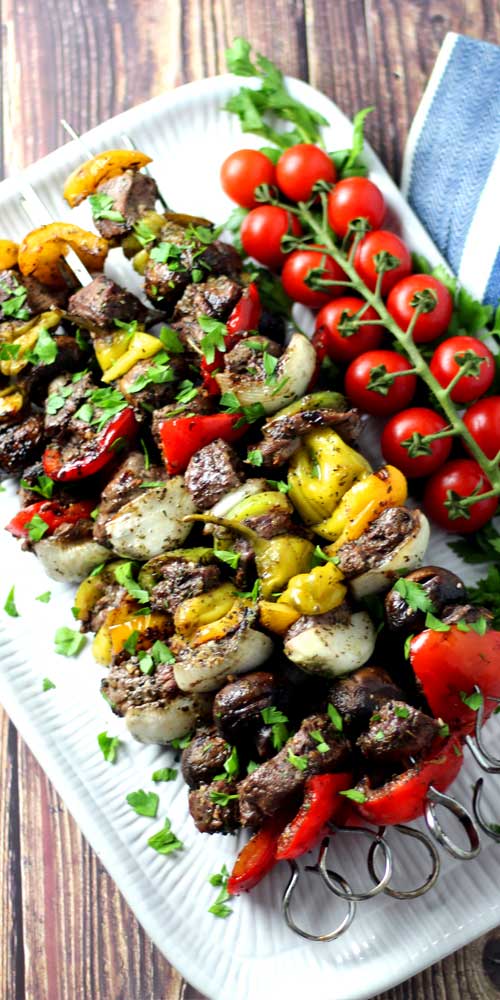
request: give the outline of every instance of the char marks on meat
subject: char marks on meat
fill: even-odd
[[[268,466],[277,467],[287,462],[301,444],[301,438],[313,430],[325,427],[333,428],[340,437],[349,444],[354,444],[360,432],[361,424],[359,412],[355,409],[341,412],[329,408],[305,410],[289,416],[278,416],[267,422],[262,429],[264,439],[255,446],[263,456],[263,464]]]
[[[38,459],[44,447],[44,428],[43,415],[34,412],[26,416],[22,421],[10,426],[0,428],[0,475],[20,475],[26,467],[30,465]]]
[[[74,383],[70,374],[62,374],[53,379],[49,385],[44,422],[46,434],[53,439],[59,439],[75,430],[80,431],[83,423],[79,422],[76,428],[71,426],[74,414],[86,400],[88,394],[97,388],[93,382],[90,374],[85,375]],[[56,412],[50,412],[52,408],[50,404],[51,397],[59,397],[63,404]]]
[[[327,715],[313,715],[303,721],[299,730],[274,757],[262,764],[239,783],[241,821],[243,826],[260,827],[264,821],[300,799],[305,780],[314,774],[329,773],[341,770],[349,754],[349,742],[334,727]],[[312,736],[312,732],[321,734],[321,740],[327,744],[329,750],[323,754],[318,751],[318,741]],[[290,761],[290,755],[303,758],[306,766],[302,771]]]
[[[270,509],[264,514],[257,515],[243,519],[242,523],[253,530],[260,538],[268,539],[285,534],[302,534],[302,529],[294,523],[292,514],[277,505]]]
[[[197,730],[193,738],[182,754],[181,763],[182,776],[189,787],[193,789],[203,785],[210,784],[217,775],[224,774],[224,765],[230,753],[230,748],[226,740],[219,736],[214,728],[204,727]]]
[[[171,402],[179,390],[178,382],[189,375],[186,359],[182,356],[171,357],[169,363],[170,372],[168,381],[159,382],[151,380],[141,389],[135,391],[134,386],[141,377],[148,374],[149,370],[155,365],[155,356],[138,362],[119,380],[119,389],[130,404],[136,407],[141,406],[150,409],[156,410]]]
[[[125,235],[132,227],[145,213],[154,209],[158,191],[155,180],[146,174],[130,169],[115,177],[101,183],[98,188],[98,193],[110,196],[113,201],[112,209],[122,215],[124,222],[118,222],[107,219],[94,219],[94,224],[101,235],[108,240]]]
[[[102,492],[99,508],[99,513],[94,524],[94,539],[102,544],[106,544],[105,528],[110,517],[114,514],[125,504],[142,494],[147,487],[142,486],[146,482],[164,481],[167,477],[164,467],[150,465],[146,470],[144,455],[139,452],[131,452],[121,464]]]
[[[442,725],[440,721],[432,718],[419,710],[401,701],[389,701],[380,707],[370,721],[369,731],[359,737],[356,744],[364,756],[375,762],[386,763],[407,762],[408,758],[424,756],[430,751]]]
[[[237,796],[237,785],[229,780],[222,780],[203,785],[189,793],[189,810],[198,830],[203,833],[234,833],[240,828],[238,797],[232,798],[223,805],[219,799],[214,801],[213,796],[225,796],[232,795]]]
[[[403,696],[403,692],[392,680],[388,673],[380,667],[368,666],[359,669],[347,676],[339,678],[331,687],[328,694],[328,700],[339,712],[343,718],[344,724],[349,731],[359,731],[368,725],[370,717],[387,702],[392,700],[399,701]]]
[[[199,345],[205,334],[199,325],[198,318],[203,315],[222,321],[226,320],[241,297],[242,289],[240,284],[235,280],[224,275],[209,277],[206,282],[188,285],[176,306],[173,318],[173,325],[185,343]]]
[[[141,671],[137,657],[134,656],[128,659],[122,658],[112,665],[101,684],[101,691],[109,701],[115,714],[123,717],[130,708],[142,708],[148,705],[154,705],[159,708],[166,707],[171,701],[173,697],[180,694],[174,678],[172,665],[166,664],[160,664],[152,674],[145,674]],[[144,635],[144,641],[153,641],[157,638],[165,639],[165,630],[158,634],[151,628],[148,635]]]
[[[409,509],[404,507],[395,507],[386,509],[366,530],[358,539],[344,544],[338,549],[339,566],[344,576],[348,579],[355,577],[377,566],[412,533],[417,522],[417,515]]]
[[[68,311],[76,321],[92,329],[96,327],[112,331],[115,327],[115,320],[129,323],[135,320],[141,322],[145,319],[147,311],[138,298],[118,285],[104,274],[100,274],[88,285],[80,289],[71,296],[68,305]]]
[[[232,447],[221,439],[217,439],[199,450],[191,459],[187,467],[185,475],[185,484],[196,506],[201,510],[208,510],[231,490],[239,486],[243,481],[244,477],[240,460]]]
[[[266,368],[265,355],[279,358],[283,350],[282,346],[273,341],[261,336],[253,336],[242,340],[225,355],[225,361],[224,370],[234,376],[250,376],[254,379],[264,382],[269,378]]]
[[[162,568],[162,578],[153,588],[151,592],[151,606],[153,610],[173,613],[178,606],[184,601],[214,588],[221,582],[221,574],[217,565],[206,565],[183,559],[172,559],[165,562]]]
[[[146,265],[144,276],[146,295],[164,310],[169,311],[181,297],[187,286],[193,283],[192,273],[195,269],[207,275],[225,275],[230,278],[237,278],[241,271],[241,259],[233,247],[220,241],[205,245],[189,234],[187,229],[173,221],[168,220],[161,230],[159,247],[166,247],[166,261],[156,260],[150,256]]]

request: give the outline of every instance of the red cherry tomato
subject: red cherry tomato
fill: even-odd
[[[430,364],[430,369],[441,386],[446,388],[461,368],[455,359],[457,355],[462,358],[466,352],[471,352],[482,360],[477,374],[463,375],[451,391],[451,399],[456,402],[463,403],[472,401],[483,395],[490,387],[493,381],[495,373],[495,360],[492,353],[485,344],[472,337],[464,335],[460,335],[449,338],[436,348]]]
[[[466,412],[463,418],[464,423],[474,439],[482,450],[489,459],[494,459],[500,450],[500,396],[490,396],[475,402]]]
[[[243,221],[240,232],[242,244],[246,253],[268,267],[277,270],[282,266],[286,257],[281,248],[281,239],[286,234],[300,235],[302,231],[300,224],[294,215],[279,206],[261,206],[252,210]]]
[[[323,180],[333,184],[336,179],[336,169],[330,157],[323,151],[313,144],[304,143],[295,145],[284,152],[279,159],[276,166],[276,178],[278,186],[285,196],[295,202],[310,200],[312,194],[312,188],[317,181]]]
[[[375,290],[378,278],[377,265],[378,255],[387,254],[399,261],[398,265],[383,273],[381,284],[381,295],[386,296],[393,287],[402,279],[411,274],[412,266],[411,254],[401,239],[392,232],[385,230],[374,230],[366,235],[359,243],[354,258],[354,265],[357,272],[371,290]]]
[[[452,438],[441,438],[428,443],[426,447],[431,450],[427,453],[415,454],[418,450],[423,451],[422,446],[418,447],[418,440],[414,441],[413,449],[405,446],[405,442],[410,442],[415,435],[427,436],[443,431],[448,425],[442,416],[429,408],[421,407],[414,407],[395,414],[387,423],[382,433],[381,442],[382,452],[386,462],[397,467],[408,477],[428,476],[441,467],[448,457],[452,446]]]
[[[387,300],[387,309],[402,329],[406,331],[415,314],[415,310],[419,303],[430,310],[419,314],[413,329],[413,338],[416,343],[423,343],[431,341],[446,331],[451,319],[453,308],[452,296],[444,284],[432,276],[423,274],[415,274],[405,278],[393,287]]]
[[[452,517],[453,511],[447,505],[455,496],[468,498],[475,494],[483,494],[491,489],[491,484],[482,471],[478,463],[471,459],[456,459],[447,463],[428,480],[424,495],[424,507],[431,518],[440,526],[446,530],[463,534],[473,533],[486,524],[493,517],[498,505],[498,498],[492,497],[467,506],[467,515]]]
[[[324,291],[314,289],[309,287],[305,280],[312,270],[321,269],[321,273],[318,277],[325,280],[346,281],[346,276],[340,265],[321,248],[315,249],[311,248],[307,250],[298,250],[291,253],[286,259],[281,276],[282,285],[286,293],[294,300],[312,308],[319,308],[341,293],[344,286],[334,286],[326,287]]]
[[[397,352],[385,350],[374,350],[362,354],[350,364],[345,377],[345,391],[354,404],[369,414],[388,417],[409,404],[416,390],[416,378],[414,374],[397,376],[391,385],[383,387],[383,392],[368,387],[371,381],[379,381],[386,373],[390,374],[408,371],[411,367],[410,363]]]
[[[222,165],[220,174],[222,188],[231,199],[241,206],[248,208],[254,208],[258,203],[254,197],[255,188],[262,184],[275,185],[275,167],[269,158],[259,151],[251,149],[243,149],[237,151],[226,158]]]
[[[347,233],[351,222],[360,218],[367,219],[370,229],[379,229],[384,219],[386,208],[384,197],[378,187],[365,177],[351,177],[340,181],[328,195],[328,220],[329,224],[336,234],[343,238]]]
[[[361,318],[364,323],[350,333],[348,329],[343,332],[338,328],[342,320],[355,315],[365,304],[362,299],[351,296],[344,296],[326,304],[317,315],[315,328],[316,332],[323,331],[326,354],[333,360],[343,362],[350,362],[366,351],[377,348],[380,344],[382,337],[382,327],[378,325],[372,325],[367,321],[379,319],[376,311],[370,305],[365,309]]]

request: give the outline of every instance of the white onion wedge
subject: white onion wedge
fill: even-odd
[[[425,515],[419,510],[413,511],[416,522],[410,535],[385,558],[378,566],[368,570],[348,582],[349,588],[354,597],[358,599],[389,589],[395,579],[401,575],[417,568],[422,564],[430,538],[430,525]]]
[[[192,527],[191,523],[184,523],[182,519],[197,510],[184,484],[183,476],[175,476],[160,486],[144,490],[142,494],[123,506],[119,510],[107,523],[105,529],[106,537],[115,553],[125,558],[144,561],[171,549],[181,546],[187,537]]]
[[[187,735],[196,725],[199,719],[209,714],[212,698],[206,695],[180,693],[173,696],[167,704],[158,705],[154,704],[148,704],[143,707],[135,707],[128,709],[125,715],[126,726],[133,737],[142,743],[163,745]]]
[[[264,381],[245,374],[237,374],[226,370],[215,375],[222,393],[233,392],[244,407],[259,401],[267,414],[272,414],[304,395],[310,383],[316,367],[317,358],[315,349],[309,339],[302,334],[295,332],[279,360],[272,381]]]
[[[34,547],[34,551],[49,577],[55,580],[73,582],[81,582],[94,568],[112,557],[112,552],[93,540],[69,541],[64,542],[56,537],[40,540]]]
[[[371,656],[375,647],[376,633],[372,621],[365,611],[353,613],[348,623],[342,622],[327,624],[318,616],[317,622],[311,617],[304,629],[291,637],[285,636],[284,650],[289,659],[305,671],[333,677],[352,672],[367,662]]]
[[[249,627],[247,614],[242,614],[240,624],[220,639],[213,639],[196,646],[190,646],[189,642],[181,640],[177,637],[170,644],[177,656],[173,669],[174,677],[178,687],[183,691],[192,692],[203,692],[214,691],[223,686],[229,675],[246,673],[258,667],[268,659],[273,650],[273,641],[267,636]]]

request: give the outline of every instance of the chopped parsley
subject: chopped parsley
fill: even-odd
[[[126,221],[123,215],[118,211],[113,208],[114,202],[113,198],[107,194],[103,193],[96,193],[88,197],[89,202],[94,220],[101,219],[119,223],[123,223]]]
[[[33,349],[26,353],[27,360],[35,364],[40,364],[47,365],[51,364],[55,361],[58,354],[58,348],[55,340],[43,326],[39,331],[38,337],[35,345]]]
[[[110,763],[114,763],[115,762],[120,741],[118,737],[110,737],[105,731],[97,735],[97,741],[105,760]]]
[[[246,592],[242,591],[235,591],[236,595],[244,600],[249,600],[253,602],[257,601],[259,597],[260,593],[260,582],[257,578],[251,590]]]
[[[261,709],[261,715],[263,720],[266,725],[270,725],[272,729],[272,739],[273,745],[276,750],[280,750],[287,741],[290,735],[287,725],[289,721],[286,715],[273,706]]]
[[[171,740],[171,745],[173,749],[178,750],[183,750],[191,743],[192,739],[192,734],[187,734],[185,736]]]
[[[36,600],[42,603],[49,603],[51,599],[51,591],[47,591],[37,596],[35,599]]]
[[[323,754],[327,753],[330,749],[328,745],[325,741],[322,734],[319,730],[311,731],[310,734],[317,744],[316,749],[319,753]]]
[[[214,554],[220,561],[228,565],[233,569],[236,570],[238,566],[240,559],[240,553],[235,552],[231,550],[215,549]]]
[[[287,482],[283,481],[278,481],[267,479],[266,481],[269,486],[276,488],[280,492],[284,494],[288,493],[291,487]]]
[[[224,763],[224,770],[229,777],[237,776],[239,772],[239,762],[238,751],[235,745],[231,750],[231,752],[229,756]]]
[[[137,791],[130,793],[126,796],[126,801],[137,814],[143,816],[150,818],[155,818],[157,814],[159,802],[159,796],[153,792],[146,792],[141,789]]]
[[[143,221],[139,220],[138,222],[134,223],[132,228],[138,242],[143,248],[148,246],[148,245],[156,240],[156,233]]]
[[[25,523],[25,527],[28,531],[28,535],[31,541],[36,542],[40,540],[49,529],[49,526],[43,518],[36,513],[30,520]]]
[[[19,482],[22,488],[38,494],[46,499],[50,499],[52,497],[54,485],[54,481],[49,477],[44,474],[37,476],[37,485],[32,484],[24,478]]]
[[[66,626],[62,626],[56,630],[54,641],[55,643],[55,652],[66,657],[74,657],[78,655],[86,643],[86,637],[80,633]]]
[[[450,631],[451,626],[445,623],[438,618],[434,616],[431,612],[427,612],[425,620],[425,627],[434,631],[443,632]]]
[[[72,395],[73,391],[72,386],[68,385],[60,388],[54,392],[50,393],[46,401],[46,413],[49,415],[53,415],[63,408],[66,400]]]
[[[404,655],[405,659],[409,659],[411,650],[411,643],[416,634],[412,633],[406,637],[404,644]]]
[[[135,629],[129,636],[123,644],[123,649],[131,655],[135,654],[139,637],[139,632]]]
[[[301,771],[306,771],[308,764],[308,760],[306,756],[301,756],[295,755],[290,749],[288,752],[287,758],[290,764],[291,764],[296,768]]]
[[[341,715],[335,707],[330,702],[327,707],[327,713],[332,724],[337,731],[341,732],[343,729],[343,720]]]
[[[187,404],[197,397],[199,390],[190,379],[185,379],[180,383],[178,392],[175,397],[176,402]]]
[[[229,804],[230,801],[237,800],[240,796],[236,793],[226,793],[214,791],[210,793],[210,797],[211,801],[218,805],[225,807]]]
[[[362,792],[355,788],[346,790],[342,791],[341,790],[339,794],[349,799],[358,803],[362,803],[366,801],[366,795]]]
[[[473,711],[476,712],[484,703],[484,699],[482,694],[480,691],[476,691],[468,695],[464,691],[460,691],[460,698],[464,705],[465,705]]]
[[[0,305],[0,309],[5,317],[21,320],[28,320],[30,316],[30,312],[27,306],[27,289],[21,284],[17,280],[13,274],[11,274],[12,283],[12,287],[0,283],[0,289],[8,296]]]
[[[166,351],[171,354],[177,354],[184,353],[184,346],[181,341],[177,332],[174,329],[164,326],[160,329],[159,338]]]
[[[450,729],[448,724],[444,724],[439,728],[439,733],[440,737],[444,738],[448,737],[450,733]]]
[[[167,767],[154,771],[152,775],[152,779],[155,783],[172,781],[176,779],[178,773],[176,769]]]
[[[227,884],[229,877],[229,873],[225,863],[221,869],[220,873],[212,874],[208,880],[211,885],[215,887],[219,887],[220,891],[214,904],[209,908],[208,912],[222,919],[227,918],[234,911],[226,904],[231,897],[227,889]]]
[[[198,316],[198,323],[205,334],[200,343],[200,348],[207,363],[210,364],[214,363],[216,351],[225,352],[226,348],[225,339],[227,332],[226,325],[205,315]]]
[[[149,600],[149,593],[140,587],[133,577],[134,567],[134,563],[130,561],[121,564],[115,568],[114,574],[116,581],[123,586],[130,595],[141,604],[146,604]]]
[[[148,845],[159,854],[168,855],[178,850],[182,850],[184,847],[183,843],[178,839],[171,829],[171,821],[166,817],[163,828],[158,831],[148,839]]]
[[[431,599],[423,586],[419,584],[401,577],[392,588],[401,595],[411,610],[420,610],[426,612],[435,612],[435,607]]]
[[[132,393],[138,392],[150,384],[163,384],[172,382],[175,378],[175,374],[172,368],[168,354],[163,351],[159,351],[155,356],[148,368],[143,374],[138,376],[128,390]]]
[[[7,596],[4,606],[4,610],[6,614],[13,618],[20,617],[20,615],[17,609],[15,601],[15,588],[16,587],[12,586]]]
[[[55,689],[56,685],[48,678],[44,678],[42,682],[42,688],[43,692],[46,692],[52,689]]]
[[[255,449],[253,450],[249,450],[247,454],[247,462],[257,467],[262,466],[263,464],[263,456],[260,450]]]
[[[395,705],[394,708],[394,714],[399,718],[405,719],[409,717],[410,711],[408,707]]]

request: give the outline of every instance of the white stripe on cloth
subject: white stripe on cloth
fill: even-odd
[[[465,288],[475,297],[482,300],[485,294],[499,247],[500,225],[500,150],[499,150],[479,200],[465,243],[461,259],[458,277]]]

